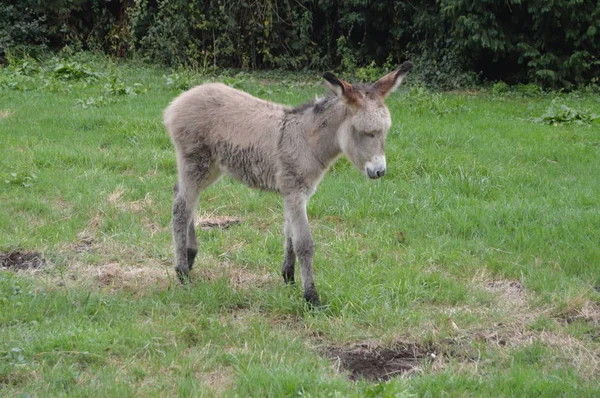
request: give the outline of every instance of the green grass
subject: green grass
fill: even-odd
[[[45,61],[37,71],[11,66],[0,71],[0,252],[29,251],[41,253],[47,264],[37,271],[0,270],[0,396],[441,396],[599,396],[600,317],[600,129],[597,122],[544,124],[536,122],[557,99],[580,112],[600,113],[600,96],[580,93],[528,96],[517,93],[432,93],[417,87],[403,87],[387,100],[394,119],[386,147],[388,171],[384,179],[369,182],[344,159],[330,170],[307,208],[316,243],[316,283],[327,309],[317,313],[306,306],[299,287],[286,287],[278,274],[282,259],[282,202],[276,195],[252,190],[226,178],[202,194],[198,211],[202,217],[230,216],[242,219],[239,225],[199,232],[200,252],[192,276],[196,285],[185,289],[173,280],[170,217],[173,184],[176,179],[174,151],[161,123],[161,112],[183,87],[207,80],[219,80],[263,98],[287,104],[299,104],[325,92],[316,75],[236,74],[207,77],[183,71],[176,74],[136,63],[118,64],[81,53],[57,74],[57,61]],[[386,383],[352,382],[324,353],[328,347],[361,344],[392,346],[398,341],[415,343],[434,355],[410,375]]]

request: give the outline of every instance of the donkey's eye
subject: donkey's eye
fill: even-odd
[[[366,135],[370,137],[375,137],[377,133],[373,131],[369,132],[365,132]]]

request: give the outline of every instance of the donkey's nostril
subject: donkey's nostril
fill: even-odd
[[[383,170],[379,170],[376,172],[377,176],[377,177],[381,177],[384,176],[386,171],[385,170],[384,168]]]

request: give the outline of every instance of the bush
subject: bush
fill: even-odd
[[[533,0],[525,2],[518,0],[499,2],[471,0],[439,0],[440,17],[450,25],[453,36],[454,47],[461,53],[463,59],[469,59],[471,63],[470,70],[482,70],[485,77],[504,80],[512,83],[529,82],[545,87],[568,88],[597,76],[600,71],[600,60],[596,57],[600,52],[600,3],[592,0],[568,1],[559,1]]]
[[[495,95],[502,95],[508,92],[509,92],[509,87],[504,81],[500,81],[495,83],[492,87],[492,93]]]
[[[44,24],[45,17],[36,15],[26,8],[18,5],[8,5],[0,7],[0,56],[6,56],[8,50],[19,53],[30,53],[41,47],[47,43],[47,31]]]
[[[132,53],[145,60],[171,66],[185,65],[204,70],[222,68],[306,70],[338,68],[353,73],[360,79],[369,79],[379,70],[387,70],[409,58],[415,63],[418,80],[431,87],[448,89],[472,86],[483,79],[511,84],[531,83],[544,88],[572,88],[586,85],[600,73],[600,2],[589,0],[530,0],[509,0],[502,2],[470,0],[427,0],[416,2],[351,0],[345,1],[269,0],[243,1],[221,0],[115,0],[108,2],[100,0],[52,0],[41,2],[37,0],[9,0],[9,4],[0,10],[0,53],[6,53],[7,49],[30,49],[34,46],[46,46],[52,49],[98,49],[123,58]]]

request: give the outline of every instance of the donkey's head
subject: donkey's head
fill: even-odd
[[[386,75],[374,83],[370,84],[353,85],[340,79],[328,72],[323,75],[327,85],[349,109],[348,116],[338,131],[338,140],[341,150],[354,165],[372,179],[376,179],[383,176],[386,170],[386,164],[384,146],[387,133],[391,125],[391,119],[389,111],[384,102],[385,98],[399,86],[405,76],[412,68],[412,63],[404,62],[397,70]]]

